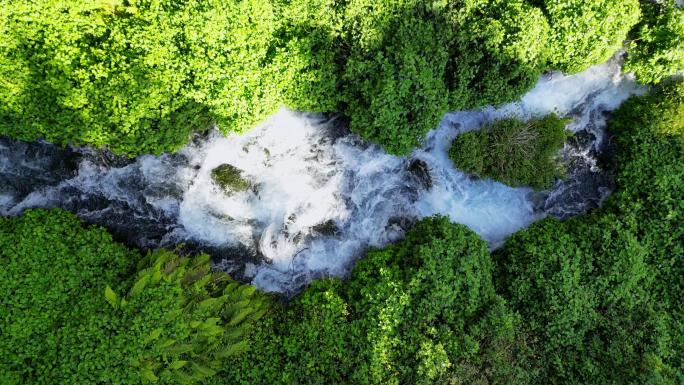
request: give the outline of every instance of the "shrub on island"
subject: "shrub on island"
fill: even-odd
[[[457,136],[448,153],[456,167],[466,172],[493,179],[512,186],[529,186],[539,189],[550,188],[555,180],[565,174],[561,163],[557,157],[568,136],[565,126],[567,121],[552,114],[541,118],[535,118],[525,121],[514,118],[506,118],[486,124],[478,131],[468,131]]]

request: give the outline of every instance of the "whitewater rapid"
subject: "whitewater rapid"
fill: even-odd
[[[609,176],[600,166],[600,157],[606,146],[605,115],[631,95],[643,92],[630,75],[622,75],[617,58],[576,75],[547,74],[518,102],[502,106],[446,114],[439,127],[428,134],[422,147],[407,157],[394,157],[346,132],[343,124],[335,119],[282,109],[248,134],[223,136],[215,132],[197,138],[175,155],[142,156],[130,161],[87,149],[60,150],[46,143],[23,143],[3,138],[0,144],[0,214],[17,215],[29,207],[62,207],[72,211],[88,222],[100,224],[111,230],[118,238],[145,248],[184,244],[186,249],[211,251],[217,266],[266,290],[293,293],[311,280],[323,276],[343,276],[368,247],[379,247],[400,239],[415,220],[438,213],[469,227],[495,247],[514,232],[547,215],[563,217],[578,214],[598,205],[609,194],[612,184]],[[572,166],[568,180],[558,182],[549,192],[535,192],[528,188],[514,188],[489,180],[476,179],[454,168],[447,155],[451,140],[461,132],[478,129],[486,122],[506,116],[526,118],[553,113],[574,119],[566,127],[582,139],[567,144],[563,154]],[[212,179],[211,170],[226,163],[238,168],[251,187],[228,195]]]

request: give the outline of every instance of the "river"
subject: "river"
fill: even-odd
[[[429,133],[423,145],[407,157],[395,157],[347,132],[344,122],[334,117],[302,113],[283,109],[247,134],[223,136],[214,130],[198,136],[177,153],[127,159],[89,148],[62,149],[45,142],[26,143],[0,137],[0,214],[17,215],[31,207],[62,207],[75,213],[86,222],[102,225],[124,243],[146,249],[182,246],[182,250],[211,252],[215,266],[271,292],[295,293],[311,280],[323,276],[344,276],[368,247],[381,246],[400,239],[413,222],[425,216],[441,214],[474,230],[495,249],[512,233],[546,216],[569,217],[599,206],[613,188],[610,172],[603,167],[603,158],[610,155],[610,140],[604,129],[609,112],[631,95],[644,92],[629,75],[622,75],[618,58],[569,77],[556,72],[542,76],[535,88],[514,103],[472,111],[447,113],[439,126]],[[474,178],[455,169],[446,155],[451,141],[460,132],[479,129],[484,123],[504,116],[533,117],[552,112],[573,119],[566,127],[576,133],[562,151],[570,167],[568,178],[545,192],[509,187],[493,181]],[[232,194],[225,194],[211,179],[211,169],[227,163],[241,170],[251,188]]]

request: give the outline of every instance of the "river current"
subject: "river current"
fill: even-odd
[[[344,276],[365,250],[399,240],[415,220],[438,213],[469,227],[496,248],[512,233],[550,214],[562,218],[580,214],[601,204],[613,187],[610,172],[603,167],[603,158],[610,155],[611,143],[605,128],[607,116],[629,96],[643,92],[630,75],[621,75],[618,58],[571,76],[555,73],[545,74],[532,90],[515,103],[472,111],[446,113],[440,125],[428,134],[422,146],[407,157],[395,157],[347,132],[344,122],[337,118],[291,111],[284,108],[247,134],[223,136],[216,131],[197,136],[177,154],[142,156],[131,160],[87,148],[62,149],[46,142],[27,143],[0,137],[0,215],[17,215],[31,207],[61,207],[73,212],[87,222],[102,225],[123,242],[146,249],[183,245],[180,250],[211,252],[217,267],[267,290],[293,294],[311,280],[323,276]],[[570,167],[568,177],[548,191],[536,192],[528,188],[513,188],[491,180],[475,178],[454,168],[447,155],[450,143],[458,133],[478,129],[486,122],[510,115],[525,119],[550,113],[573,119],[566,127],[574,133],[561,153]],[[227,194],[213,181],[210,170],[227,163],[240,170],[251,186],[244,191]]]

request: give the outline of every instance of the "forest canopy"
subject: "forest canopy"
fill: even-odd
[[[530,89],[545,70],[577,72],[608,59],[629,35],[632,42],[626,68],[650,83],[681,70],[681,10],[671,2],[653,4],[649,1],[581,0],[564,1],[550,0],[350,0],[342,3],[334,0],[126,1],[81,0],[68,2],[52,0],[39,1],[5,1],[0,12],[0,133],[26,140],[42,139],[62,144],[105,147],[117,153],[131,155],[175,151],[186,143],[193,132],[205,131],[214,124],[224,133],[247,131],[281,107],[312,112],[341,113],[349,118],[352,131],[396,154],[406,154],[418,145],[427,131],[437,126],[444,112],[512,101]]]
[[[0,384],[441,384],[684,384],[684,81],[684,10],[673,0],[23,0],[3,1],[0,13],[0,134],[26,140],[100,148],[125,156],[177,151],[195,134],[215,126],[224,134],[246,132],[282,107],[340,116],[354,133],[396,155],[408,155],[446,113],[518,100],[546,71],[578,72],[605,61],[624,48],[623,69],[649,88],[598,119],[606,118],[610,153],[603,154],[617,188],[600,207],[565,221],[547,217],[512,235],[495,249],[470,229],[443,216],[407,219],[404,240],[354,254],[356,263],[345,278],[319,277],[292,298],[266,294],[212,267],[211,257],[183,244],[176,249],[137,250],[118,243],[104,228],[87,225],[66,210],[30,209],[0,218]],[[448,153],[456,168],[515,186],[547,188],[561,175],[555,156],[567,137],[564,120],[553,114],[524,121],[509,116],[485,125],[481,131],[460,133]],[[206,170],[221,199],[259,191],[263,186],[248,179],[238,167],[223,162]],[[431,177],[424,161],[407,166],[415,179],[419,171]],[[322,223],[337,237],[334,220]],[[186,169],[201,170],[193,162]]]

